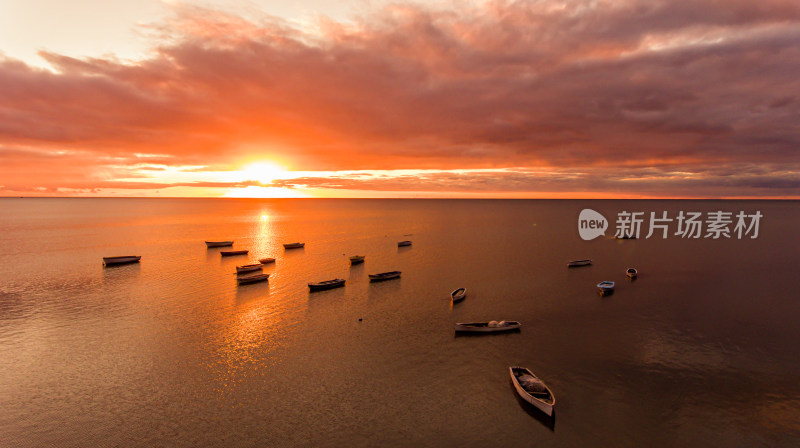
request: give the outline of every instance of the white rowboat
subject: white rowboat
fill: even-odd
[[[451,296],[454,303],[459,302],[465,298],[466,296],[466,288],[459,288],[451,292]]]
[[[527,368],[517,366],[513,366],[509,368],[511,380],[517,392],[521,398],[549,416],[552,416],[553,410],[555,403],[555,398],[551,390],[545,384],[542,380],[537,377]]]
[[[611,281],[603,281],[599,283],[598,282],[597,287],[601,295],[605,295],[608,294],[613,293],[615,286],[615,282]]]

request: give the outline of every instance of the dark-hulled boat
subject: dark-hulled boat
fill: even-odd
[[[241,276],[237,277],[237,282],[239,285],[246,284],[254,283],[256,282],[267,281],[270,274],[259,273],[261,274],[253,274],[246,276]]]
[[[342,279],[331,279],[333,280],[321,281],[323,282],[308,283],[308,288],[309,286],[310,291],[318,291],[336,288],[344,286],[346,280]]]
[[[521,327],[521,323],[517,321],[491,321],[487,322],[455,323],[455,332],[461,332],[486,333],[519,330]]]
[[[141,256],[116,256],[114,257],[103,257],[103,261],[106,266],[120,265],[125,264],[135,263],[140,262]]]
[[[221,256],[225,257],[226,256],[231,256],[244,255],[248,254],[249,250],[237,250],[235,251],[220,251]]]
[[[248,272],[259,271],[262,269],[262,265],[260,263],[258,264],[251,264],[239,266],[236,267],[236,270],[237,274],[247,273]]]
[[[369,278],[371,282],[376,282],[399,278],[401,274],[401,271],[388,271],[390,272],[385,272],[377,274],[369,274]]]

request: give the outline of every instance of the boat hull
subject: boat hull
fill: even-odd
[[[455,290],[451,293],[451,297],[454,303],[462,301],[466,296],[466,289],[464,288],[460,288],[456,290]]]
[[[615,288],[615,286],[614,282],[602,282],[597,285],[598,291],[601,295],[608,295],[613,293]]]
[[[535,377],[532,372],[528,369],[516,366],[509,368],[509,371],[512,383],[519,396],[524,400],[549,416],[552,416],[555,403],[555,398],[549,387],[545,385],[546,388],[551,400],[547,400],[541,399],[530,394],[521,386],[514,373],[515,368],[516,369],[522,370]]]
[[[233,256],[244,255],[248,254],[249,250],[242,250],[238,251],[222,251],[220,252],[221,256],[225,257],[228,256]]]
[[[338,279],[335,281],[324,282],[314,283],[309,283],[308,286],[311,292],[333,289],[345,286],[345,280]]]
[[[592,264],[592,260],[578,260],[574,261],[571,261],[567,263],[567,267],[577,267],[588,266]]]
[[[350,257],[350,261],[351,265],[354,265],[363,263],[365,259],[365,257],[361,256],[357,256],[355,257]]]
[[[226,247],[231,246],[233,245],[233,241],[205,241],[207,248],[222,247]]]
[[[236,268],[237,274],[247,273],[257,271],[261,271],[262,267],[261,264],[257,264],[259,265],[253,265],[237,266]]]
[[[258,282],[267,281],[270,274],[256,274],[258,275],[253,275],[240,277],[236,278],[239,285],[254,283]]]
[[[369,276],[370,282],[379,282],[394,279],[400,278],[401,272],[399,271],[395,271],[393,272],[384,273],[378,274],[370,274]]]
[[[275,258],[264,258],[259,260],[259,262],[262,264],[267,264],[275,262]]]
[[[521,327],[521,323],[513,321],[508,325],[500,327],[490,327],[484,323],[455,323],[455,331],[462,333],[488,333],[505,332],[519,330]]]
[[[411,246],[412,244],[412,242],[410,241],[402,241],[397,243],[398,247],[402,247]]]
[[[291,243],[287,244],[283,244],[284,248],[286,249],[290,249],[303,248],[305,244],[306,243]]]
[[[106,266],[110,266],[128,264],[140,262],[141,256],[118,256],[116,257],[103,257],[103,261]]]

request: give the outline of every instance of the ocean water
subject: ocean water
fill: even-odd
[[[0,447],[164,446],[343,447],[410,446],[437,447],[538,446],[799,446],[800,438],[800,203],[793,201],[640,201],[189,199],[8,199],[0,202]],[[578,213],[592,207],[613,222],[620,211],[667,212],[672,218],[681,211],[762,213],[758,238],[687,239],[672,234],[666,238],[612,239],[613,229],[603,237],[584,242],[577,233]],[[509,365],[527,366],[548,384],[557,398],[554,418],[546,418],[517,398],[509,380]],[[519,333],[463,337],[454,335],[455,322],[504,319],[523,322]],[[275,256],[268,283],[236,286],[235,266]],[[234,239],[234,249],[250,249],[249,256],[221,258],[218,249],[205,249],[204,240]],[[305,284],[337,277],[348,279],[344,288],[310,294]],[[102,256],[142,255],[140,264],[103,268]],[[367,273],[402,270],[402,279],[370,284]],[[618,282],[614,295],[600,297],[594,285],[604,279]],[[467,287],[467,299],[454,306],[449,299],[450,290]],[[592,258],[593,266],[568,270],[567,260]],[[366,255],[366,263],[350,268],[347,256]],[[305,249],[284,251],[282,243],[305,241]],[[634,282],[624,278],[628,266],[641,272]],[[411,239],[412,247],[397,248],[397,241]]]

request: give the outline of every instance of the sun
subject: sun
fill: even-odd
[[[256,180],[266,185],[276,179],[286,178],[287,173],[287,169],[275,163],[269,162],[256,162],[245,166],[241,171],[245,180]]]

